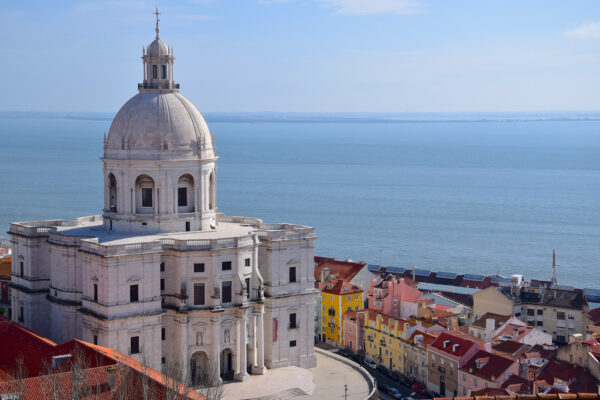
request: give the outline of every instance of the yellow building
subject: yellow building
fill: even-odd
[[[410,324],[405,320],[382,314],[367,311],[365,313],[364,337],[365,339],[365,354],[367,358],[385,367],[390,370],[404,374],[404,362],[406,333],[408,333]]]
[[[362,310],[363,306],[363,294],[360,288],[340,279],[341,280],[330,280],[321,284],[321,332],[323,340],[330,344],[340,347],[344,347],[342,328],[343,317],[347,312],[352,311]]]

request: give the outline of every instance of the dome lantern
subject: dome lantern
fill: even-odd
[[[138,84],[138,88],[141,92],[145,90],[172,90],[174,91],[179,89],[179,84],[174,83],[173,72],[174,59],[173,52],[160,38],[159,19],[159,14],[157,7],[155,13],[156,17],[155,40],[143,50],[142,58],[144,66],[144,79],[142,83]]]

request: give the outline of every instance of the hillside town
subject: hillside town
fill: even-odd
[[[514,275],[509,278],[427,271],[413,268],[386,267],[320,257],[315,257],[315,285],[320,291],[314,339],[323,347],[337,348],[339,353],[365,365],[378,379],[401,383],[415,397],[515,396],[522,395],[598,393],[600,381],[600,308],[591,308],[585,292],[592,297],[595,292],[557,285],[555,281],[525,281],[521,275]],[[398,396],[399,389],[392,385],[379,385],[380,392]]]

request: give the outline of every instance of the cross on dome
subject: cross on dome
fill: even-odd
[[[155,27],[156,35],[156,39],[159,39],[159,24],[160,18],[159,20],[159,15],[161,15],[160,11],[159,13],[157,6],[155,9],[155,12],[153,13],[156,17],[156,29]]]

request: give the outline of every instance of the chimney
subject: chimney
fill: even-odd
[[[62,355],[52,356],[52,370],[57,369],[59,368],[70,360],[72,356],[71,354],[66,354]]]
[[[491,332],[493,332],[495,329],[495,320],[492,318],[487,318],[486,321],[486,331]]]

